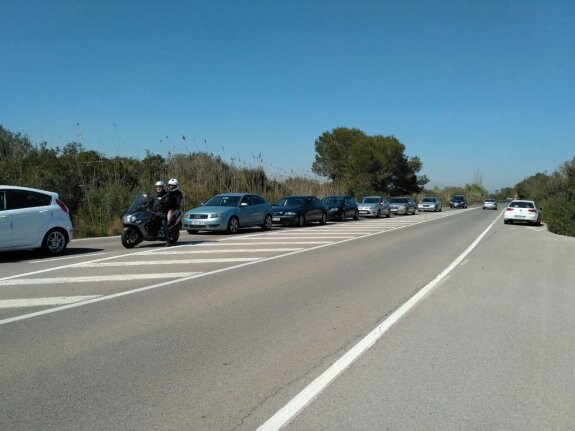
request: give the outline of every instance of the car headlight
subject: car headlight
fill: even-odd
[[[296,212],[292,211],[288,211],[284,212],[284,215],[289,216],[295,216],[296,214]]]
[[[222,213],[217,213],[211,214],[210,213],[209,218],[223,218],[225,217],[225,213],[221,212]]]

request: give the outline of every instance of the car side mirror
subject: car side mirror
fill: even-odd
[[[240,207],[246,207],[249,205],[245,202],[241,202],[240,205]]]

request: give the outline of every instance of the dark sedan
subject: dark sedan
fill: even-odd
[[[328,219],[339,220],[343,220],[347,218],[352,218],[355,220],[359,220],[359,211],[357,202],[352,196],[338,195],[334,195],[332,196],[327,196],[322,199],[322,202],[327,209],[328,213]]]
[[[317,197],[309,195],[302,195],[300,196],[287,196],[283,197],[274,203],[272,207],[272,219],[273,223],[280,223],[286,226],[291,224],[294,225],[302,226],[309,222],[318,222],[325,225],[327,221],[327,209]]]

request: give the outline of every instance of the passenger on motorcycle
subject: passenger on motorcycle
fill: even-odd
[[[181,209],[181,203],[183,198],[183,194],[179,189],[179,181],[175,178],[173,178],[168,181],[168,193],[170,196],[170,207],[168,213],[168,223],[171,219],[174,211]]]

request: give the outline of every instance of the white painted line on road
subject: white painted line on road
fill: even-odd
[[[75,303],[99,297],[102,295],[93,295],[91,296],[82,296],[60,297],[35,298],[21,299],[16,299],[0,300],[0,309],[32,307],[61,305]]]
[[[50,258],[49,260],[44,259],[42,260],[35,260],[28,262],[31,263],[43,263],[61,260],[65,260],[74,259],[85,257],[85,255],[83,254],[75,254],[77,255],[54,258]],[[107,254],[107,252],[101,252],[97,253],[91,253],[90,256],[95,256]]]
[[[254,257],[252,258],[233,258],[193,259],[171,260],[146,260],[122,262],[105,262],[87,263],[76,266],[80,268],[93,267],[113,267],[136,266],[149,266],[162,265],[185,264],[212,263],[250,262],[263,259],[263,257]]]
[[[20,279],[0,280],[0,286],[33,285],[55,284],[74,283],[104,282],[117,281],[127,281],[153,279],[176,278],[182,278],[189,277],[194,275],[201,274],[201,272],[187,272],[183,273],[165,273],[143,274],[121,274],[115,275],[93,276],[63,277],[29,279]]]
[[[345,370],[363,354],[368,350],[401,318],[411,310],[431,292],[441,280],[447,276],[478,244],[498,220],[501,214],[484,230],[468,248],[437,276],[394,312],[332,365],[257,429],[257,431],[275,431],[279,430],[293,419],[321,393]]]
[[[238,253],[242,253],[265,252],[288,252],[293,251],[302,250],[302,248],[289,248],[265,248],[243,249],[234,249],[196,250],[167,251],[154,253],[154,256],[163,255],[177,255],[200,254],[211,254]]]
[[[274,238],[269,241],[263,242],[239,242],[237,243],[233,242],[202,244],[197,247],[228,246],[236,246],[241,245],[241,246],[264,245],[270,245],[271,242],[274,245],[285,245],[304,244],[315,245],[328,244],[332,244],[332,241],[276,241]],[[263,238],[259,238],[260,240]]]

